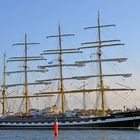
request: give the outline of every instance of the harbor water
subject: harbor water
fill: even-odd
[[[57,137],[54,136],[54,132],[51,130],[0,130],[0,140],[140,140],[140,132],[139,130],[135,131],[131,131],[127,130],[128,131],[108,130],[67,130],[59,131],[59,136]]]

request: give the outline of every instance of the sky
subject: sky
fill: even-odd
[[[24,34],[27,33],[28,41],[33,42],[38,42],[41,44],[39,46],[35,46],[35,50],[30,51],[32,55],[40,53],[44,50],[48,49],[55,49],[55,44],[53,44],[51,39],[49,44],[45,36],[57,34],[58,30],[57,27],[59,22],[63,33],[74,33],[75,37],[70,39],[66,45],[70,44],[72,48],[76,47],[80,47],[82,42],[91,41],[92,37],[97,33],[93,31],[84,31],[83,29],[84,27],[97,25],[97,14],[99,10],[102,24],[113,24],[117,25],[115,29],[109,30],[109,35],[111,35],[111,39],[115,38],[120,39],[126,44],[124,50],[119,52],[119,57],[128,57],[129,62],[125,66],[125,71],[129,72],[134,74],[134,78],[130,85],[134,88],[138,88],[136,94],[139,100],[140,99],[140,95],[138,95],[139,89],[140,66],[139,57],[140,47],[139,43],[140,35],[140,7],[139,9],[140,1],[138,0],[77,0],[15,0],[0,0],[0,44],[1,48],[0,55],[0,76],[2,76],[3,64],[3,55],[5,50],[7,54],[7,58],[14,56],[18,56],[23,53],[21,48],[12,46],[13,43],[24,42]],[[112,56],[113,54],[112,50],[107,53]],[[52,42],[51,47],[48,45]],[[0,82],[2,83],[2,77]],[[140,104],[137,105],[140,107]]]

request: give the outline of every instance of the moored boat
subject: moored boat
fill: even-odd
[[[132,75],[128,73],[126,74],[103,74],[102,67],[102,62],[123,62],[127,60],[127,58],[118,58],[102,59],[102,48],[107,47],[125,45],[121,43],[117,43],[121,40],[101,40],[101,28],[114,26],[116,25],[100,25],[100,17],[98,14],[98,26],[84,28],[87,29],[97,28],[98,32],[98,40],[95,42],[86,42],[81,44],[84,45],[90,44],[92,46],[83,46],[79,48],[71,49],[62,49],[62,37],[67,36],[73,36],[73,34],[61,34],[60,25],[58,27],[58,31],[59,31],[58,35],[52,36],[48,36],[47,38],[53,37],[57,37],[59,41],[59,50],[48,50],[44,51],[41,55],[51,55],[58,54],[59,58],[58,60],[59,64],[40,66],[38,66],[39,70],[28,70],[27,61],[40,60],[45,59],[42,57],[27,57],[27,45],[36,44],[34,43],[27,43],[27,39],[25,34],[25,43],[14,44],[17,45],[25,45],[25,56],[21,58],[15,57],[12,61],[24,61],[24,70],[17,73],[24,72],[25,76],[25,83],[23,84],[25,88],[25,96],[21,97],[14,97],[17,98],[25,98],[25,106],[26,110],[25,114],[20,116],[12,115],[2,116],[0,119],[0,129],[53,129],[54,125],[54,120],[57,118],[59,126],[59,129],[118,129],[138,129],[140,122],[140,113],[139,109],[115,113],[111,110],[107,111],[104,104],[104,96],[105,92],[128,91],[134,91],[135,89],[127,87],[119,88],[110,88],[104,86],[104,77],[113,77],[113,76],[129,78]],[[86,92],[98,92],[101,96],[101,110],[95,111],[91,113],[87,112],[74,112],[68,115],[66,112],[65,103],[65,94],[79,93],[83,93],[84,97]],[[57,94],[61,95],[61,111],[58,111],[56,106],[54,106],[55,112],[57,109],[57,113],[53,113],[42,116],[43,115],[33,115],[29,114],[29,98],[40,97],[53,96]],[[81,67],[86,65],[86,63],[98,63],[99,67],[99,74],[97,75],[75,76],[69,77],[63,77],[63,67],[70,67],[76,66]],[[92,48],[96,48],[97,52],[96,54],[98,59],[96,60],[77,61],[73,64],[63,64],[63,60],[62,58],[63,54],[82,53],[84,49],[89,49]],[[97,88],[93,89],[86,89],[86,88],[78,90],[65,90],[64,85],[64,80],[80,80],[87,79],[90,78],[99,78],[99,82]],[[49,79],[41,80],[37,80],[36,83],[28,83],[27,78],[27,72],[43,72],[48,70],[45,68],[53,68],[55,67],[59,68],[60,72],[60,77]],[[28,85],[48,84],[54,81],[60,81],[59,91],[48,91],[36,94],[36,96],[29,96],[28,91]],[[5,92],[6,88],[5,82],[4,81],[3,90],[3,114],[6,115],[5,106],[5,98],[15,98],[13,97],[7,97]],[[18,86],[17,84],[13,86]]]

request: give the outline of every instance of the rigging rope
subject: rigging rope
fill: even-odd
[[[130,92],[125,98],[119,95],[117,92],[113,91],[114,93],[120,97],[125,101],[126,101],[133,106],[136,107],[133,103],[128,100],[126,100],[131,94]],[[116,107],[115,105],[113,108]],[[118,105],[118,104],[117,103],[117,105]]]

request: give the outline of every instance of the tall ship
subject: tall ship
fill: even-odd
[[[27,36],[25,33],[25,41],[22,43],[13,44],[16,45],[24,46],[24,57],[13,57],[7,60],[9,62],[17,62],[22,61],[23,63],[22,70],[18,71],[6,71],[6,58],[4,54],[4,78],[3,76],[2,95],[1,99],[2,101],[2,115],[0,119],[0,129],[53,129],[55,119],[58,119],[59,129],[138,129],[140,122],[140,111],[137,107],[133,110],[129,110],[124,107],[124,111],[116,110],[106,109],[105,104],[105,94],[109,92],[111,95],[111,92],[117,93],[118,92],[133,92],[135,89],[123,85],[118,83],[120,87],[114,88],[105,85],[104,77],[119,77],[128,78],[133,74],[127,73],[123,74],[119,73],[104,74],[103,68],[103,63],[107,63],[111,62],[115,63],[119,62],[119,63],[123,62],[127,60],[127,58],[108,58],[110,59],[103,58],[103,50],[110,47],[115,47],[125,45],[119,41],[121,40],[102,40],[101,35],[101,29],[103,28],[115,26],[114,24],[108,25],[100,25],[100,16],[98,13],[98,25],[93,27],[89,27],[85,28],[86,30],[91,29],[97,29],[98,33],[97,36],[97,40],[94,42],[85,42],[81,44],[83,46],[76,48],[63,48],[62,42],[64,37],[73,36],[75,34],[62,34],[61,31],[60,25],[58,25],[58,35],[47,36],[47,38],[58,38],[58,49],[50,49],[44,51],[38,56],[28,56],[28,45],[38,45],[38,43],[29,43],[27,40]],[[60,103],[54,105],[43,110],[34,110],[29,107],[30,103],[30,99],[35,98],[46,98],[50,97],[52,98],[57,95]],[[73,63],[64,63],[63,55],[85,54],[87,50],[92,51],[93,49],[97,50],[95,54],[97,58],[95,59],[76,61]],[[75,96],[73,95],[78,94],[83,96],[83,100],[81,101],[83,104],[83,109],[75,109],[67,111],[67,104],[66,95]],[[21,112],[17,113],[13,113],[7,112],[7,103],[9,99],[19,99],[23,100],[25,109]],[[55,68],[60,72],[56,77],[52,76],[52,78],[48,78],[47,76],[43,76],[39,79],[35,80],[35,82],[28,82],[28,73],[37,72],[45,74]],[[87,104],[86,95],[87,93],[91,93],[99,95],[98,100],[100,97],[100,107],[88,110],[86,108],[86,102]],[[53,60],[57,62],[53,64],[51,60],[50,64],[37,66],[37,69],[29,69],[28,61],[35,61],[46,60],[45,56],[48,58],[53,55],[57,55],[59,57]],[[24,83],[6,85],[6,74],[14,74],[19,73],[24,75]],[[88,64],[97,64],[98,69],[97,74],[83,75],[83,72],[81,72],[82,67],[84,67]],[[37,87],[37,86],[42,85],[46,85],[49,87],[53,86],[54,91],[50,88],[43,91],[37,92],[30,96],[28,87],[33,85]],[[11,96],[6,92],[9,87],[23,86],[24,88],[22,97],[21,95]],[[84,82],[88,79],[97,79],[97,84],[92,86],[92,88],[86,88],[87,82]],[[78,71],[76,76],[72,74],[68,74],[64,70],[73,67],[77,67]],[[73,89],[73,87],[70,81],[75,85],[80,85],[78,84],[82,82],[83,85],[77,89]],[[71,57],[72,61],[75,57]],[[57,82],[58,86],[55,86]],[[68,88],[65,88],[66,84]],[[92,83],[89,84],[92,85]]]

